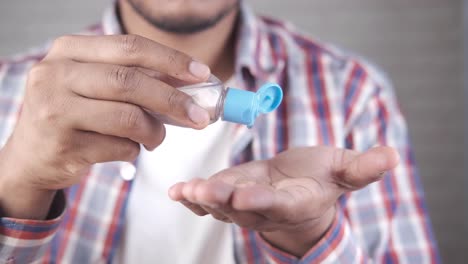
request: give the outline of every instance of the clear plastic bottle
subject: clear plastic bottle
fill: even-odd
[[[225,87],[223,83],[212,74],[207,81],[202,83],[184,86],[177,89],[191,96],[197,104],[209,112],[211,124],[219,119],[226,121],[247,125],[249,128],[253,126],[256,119],[259,115],[268,113],[276,109],[281,103],[283,95],[281,87],[277,84],[273,83],[267,83],[261,86],[256,93],[240,89],[229,87]]]

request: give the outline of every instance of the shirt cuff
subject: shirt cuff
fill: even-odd
[[[47,220],[39,220],[21,219],[6,217],[0,217],[0,262],[13,263],[30,263],[39,259],[56,232],[60,224],[64,214],[66,206],[64,191],[58,191],[52,204]]]
[[[257,231],[255,235],[255,239],[268,262],[277,264],[316,263],[354,263],[363,261],[361,252],[355,243],[350,232],[350,228],[340,209],[338,208],[334,221],[321,240],[315,245],[300,259],[271,245],[265,240],[261,236]]]

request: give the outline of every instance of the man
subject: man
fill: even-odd
[[[37,54],[3,62],[0,69],[1,136],[5,143],[0,153],[1,261],[9,263],[94,263],[98,262],[133,263],[334,263],[376,262],[429,263],[438,262],[438,254],[432,234],[404,123],[391,89],[377,71],[358,59],[308,39],[277,20],[256,18],[242,1],[193,0],[187,1],[137,0],[120,0],[106,14],[101,25],[82,35],[60,37]],[[266,81],[277,81],[284,89],[284,102],[276,112],[258,120],[251,130],[220,122],[210,125],[208,113],[193,102],[189,96],[175,89],[176,82],[193,83],[206,81],[211,72],[228,84],[252,91]],[[170,198],[181,203],[198,216],[209,214],[219,221],[188,214],[162,196],[168,190]],[[181,127],[165,126],[166,122],[176,123]],[[226,228],[234,229],[232,239]]]

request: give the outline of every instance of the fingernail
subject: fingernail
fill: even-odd
[[[195,123],[196,124],[200,125],[208,123],[210,118],[208,113],[207,111],[196,104],[195,103],[191,103],[188,107],[188,115],[191,121]]]
[[[204,79],[210,74],[210,70],[208,66],[204,64],[197,61],[192,61],[189,66],[189,70],[191,73],[191,74],[200,79]]]

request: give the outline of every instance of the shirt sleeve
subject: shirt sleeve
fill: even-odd
[[[440,263],[440,259],[427,211],[422,188],[409,140],[405,121],[400,111],[390,84],[371,69],[355,64],[353,70],[354,74],[346,78],[344,112],[345,147],[362,151],[378,145],[385,145],[395,147],[400,155],[400,165],[377,182],[370,185],[363,189],[342,196],[339,201],[337,213],[333,223],[322,239],[307,252],[302,258],[298,258],[271,246],[256,232],[235,226],[235,255],[238,263],[394,263]]]
[[[64,214],[65,208],[65,196],[63,191],[59,191],[54,199],[49,219],[47,220],[33,220],[19,219],[4,217],[0,217],[0,263],[35,263],[40,260],[45,253],[51,241],[58,229]]]

